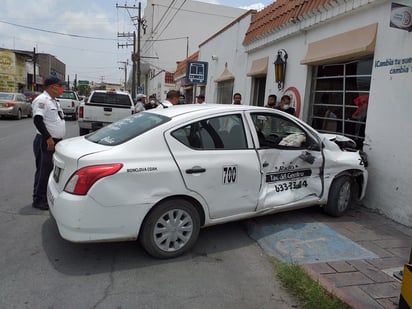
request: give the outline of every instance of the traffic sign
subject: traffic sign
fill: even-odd
[[[192,61],[194,62],[187,62],[186,79],[187,81],[192,84],[205,84],[207,83],[208,63],[209,62]]]

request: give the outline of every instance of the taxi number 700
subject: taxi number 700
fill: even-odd
[[[222,170],[223,184],[232,184],[237,182],[237,172],[238,168],[237,165],[232,165],[234,166],[224,166]]]

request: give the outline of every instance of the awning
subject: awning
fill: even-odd
[[[247,72],[247,76],[263,76],[267,75],[268,63],[268,61],[269,57],[265,57],[259,59],[253,60],[251,67],[248,73]]]
[[[227,63],[225,63],[225,68],[223,72],[218,78],[213,81],[217,83],[219,82],[223,82],[226,81],[233,80],[235,79],[234,75],[229,71],[227,67]]]
[[[316,65],[328,63],[345,61],[360,58],[369,55],[373,55],[375,47],[376,37],[378,24],[377,23],[364,27],[360,28],[331,37],[307,44],[308,46],[306,57],[300,62],[301,64]]]

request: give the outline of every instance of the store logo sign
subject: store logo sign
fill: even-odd
[[[390,23],[390,27],[396,28],[409,31],[410,33],[412,30],[412,7],[396,3],[392,3],[391,8]]]

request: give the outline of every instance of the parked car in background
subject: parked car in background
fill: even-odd
[[[25,92],[24,93],[24,94],[29,102],[32,103],[35,98],[40,94],[42,93],[38,91],[27,91]]]
[[[193,246],[202,227],[316,205],[320,205],[327,214],[337,217],[343,215],[353,202],[363,198],[368,180],[367,158],[364,153],[355,149],[356,144],[345,136],[320,134],[301,120],[284,112],[268,108],[244,105],[208,104],[188,104],[161,109],[153,109],[132,115],[88,135],[66,139],[57,144],[54,156],[54,170],[48,184],[48,204],[62,237],[74,242],[109,241],[139,239],[142,245],[152,256],[160,258],[171,258],[183,253]]]
[[[77,120],[78,116],[78,110],[81,100],[78,95],[77,92],[69,90],[65,90],[62,95],[55,99],[59,102],[62,109],[64,113],[65,117],[71,117],[71,119],[76,120]]]
[[[32,106],[24,94],[20,93],[8,93],[0,92],[0,117],[12,117],[16,119],[20,120],[23,116],[32,117]]]
[[[112,90],[94,90],[87,99],[80,104],[79,111],[79,117],[78,122],[80,135],[84,135],[90,132],[98,129],[113,122],[117,121],[134,113],[134,104],[132,98],[128,92]]]

